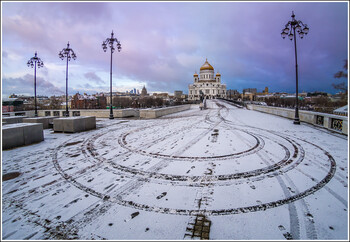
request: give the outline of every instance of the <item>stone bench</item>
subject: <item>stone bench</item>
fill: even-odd
[[[59,117],[51,116],[47,116],[45,117],[40,117],[28,118],[24,118],[23,121],[25,123],[42,123],[44,129],[52,128],[53,126],[53,119],[55,119]]]
[[[9,117],[2,117],[2,121],[8,123],[6,124],[22,123],[23,123],[23,119],[25,118],[29,118],[26,116],[11,116]]]
[[[54,132],[65,132],[72,133],[90,130],[96,128],[96,117],[94,116],[79,116],[75,117],[69,117],[59,118],[53,119],[53,126]]]
[[[44,140],[43,128],[43,124],[39,123],[17,123],[13,124],[8,124],[2,127],[2,147],[3,149],[7,149],[14,148],[20,146],[27,145],[40,142]]]

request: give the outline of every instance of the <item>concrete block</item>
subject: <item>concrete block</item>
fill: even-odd
[[[9,124],[3,127],[2,132],[2,148],[4,149],[8,149],[13,148],[24,145],[28,145],[34,143],[40,142],[40,141],[44,140],[43,128],[43,124],[39,123],[35,124],[27,123],[18,123],[16,124]]]
[[[64,123],[64,132],[71,132],[71,133],[84,131],[85,129],[85,119],[81,117],[70,117],[72,118],[67,118],[63,121]]]
[[[62,132],[64,131],[63,122],[63,120],[66,118],[57,118],[53,120],[53,128],[55,132]]]
[[[6,124],[8,125],[2,127],[2,148],[4,149],[8,149],[13,148],[24,145],[23,127],[22,127],[17,124]]]
[[[54,121],[52,120],[58,117],[50,116],[45,116],[47,117],[42,117],[28,118],[24,118],[23,121],[25,123],[41,123],[43,124],[43,128],[46,129],[50,128],[50,124]]]
[[[71,117],[59,118],[53,120],[54,124],[54,131],[57,132],[65,132],[72,133],[84,131],[94,129],[96,128],[96,117],[94,116],[79,116],[75,117]]]
[[[84,117],[85,121],[85,130],[97,129],[96,128],[96,118],[95,116],[92,116],[88,117]]]
[[[41,123],[36,123],[34,124],[28,124],[28,126],[24,126],[23,128],[24,134],[23,132],[24,138],[24,144],[26,145],[40,142],[44,140],[43,128],[43,124]]]

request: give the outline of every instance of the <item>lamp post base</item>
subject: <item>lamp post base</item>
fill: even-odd
[[[114,119],[114,117],[112,116],[110,116],[109,119]]]
[[[300,122],[299,118],[295,118],[293,124],[301,125],[300,124]]]

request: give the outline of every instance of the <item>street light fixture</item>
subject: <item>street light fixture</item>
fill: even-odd
[[[291,41],[294,39],[295,53],[296,73],[296,98],[295,115],[294,124],[300,124],[299,116],[298,103],[298,70],[297,57],[296,36],[296,30],[299,35],[300,38],[303,39],[304,35],[308,35],[309,29],[306,24],[305,24],[301,21],[295,19],[294,11],[292,11],[292,21],[290,21],[286,24],[284,29],[282,29],[282,31],[281,35],[283,39],[288,36]],[[303,25],[303,30],[302,28]]]
[[[115,41],[119,53],[121,50],[121,45],[117,38],[112,37],[114,36],[113,30],[112,29],[111,38],[107,38],[102,44],[102,47],[105,53],[107,50],[107,46],[108,44],[111,50],[111,54],[110,69],[110,115],[109,119],[114,119],[113,114],[112,97],[112,55],[115,49],[114,44]]]
[[[39,68],[44,66],[44,65],[43,61],[39,58],[37,56],[37,52],[35,52],[35,56],[30,59],[27,63],[28,67],[34,67],[34,90],[35,98],[34,96],[35,113],[35,117],[38,117],[37,109],[36,92],[36,67],[38,67]]]
[[[68,41],[67,48],[63,48],[62,51],[59,52],[59,58],[63,59],[62,60],[66,57],[67,58],[66,71],[66,112],[65,116],[68,117],[69,117],[68,106],[68,61],[70,61],[72,57],[75,60],[77,58],[76,55],[73,50],[69,47],[70,45]]]

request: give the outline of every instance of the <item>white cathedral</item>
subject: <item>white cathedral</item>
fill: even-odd
[[[200,100],[201,94],[202,92],[204,98],[210,99],[221,98],[226,98],[226,84],[221,84],[221,74],[217,73],[214,77],[214,68],[210,65],[206,59],[205,63],[201,66],[199,75],[196,73],[193,75],[194,83],[189,85],[189,89],[188,98],[190,100]]]

